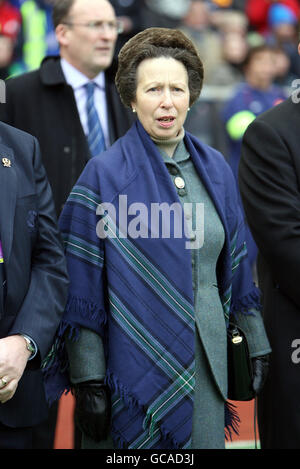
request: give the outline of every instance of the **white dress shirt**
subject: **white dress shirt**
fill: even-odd
[[[88,135],[88,129],[86,107],[87,96],[85,86],[91,80],[68,62],[62,58],[61,63],[62,68],[66,81],[73,89],[78,110],[81,122],[85,135]],[[107,149],[110,145],[107,112],[107,108],[105,90],[105,77],[104,72],[100,72],[92,81],[96,84],[94,95],[94,100],[104,135],[106,145]]]

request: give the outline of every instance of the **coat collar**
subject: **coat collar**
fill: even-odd
[[[42,60],[41,66],[39,70],[42,83],[47,86],[51,86],[63,84],[66,84],[66,82],[62,68],[60,63],[61,57],[59,56],[48,56]],[[111,66],[105,72],[105,76],[109,83],[114,83],[114,78],[116,71],[116,64],[114,61]]]
[[[223,173],[221,178],[217,176],[220,171],[216,171],[218,165],[214,168],[213,163],[217,152],[211,148],[196,140],[189,132],[185,132],[184,141],[188,152],[204,185],[210,196],[221,219],[224,226],[226,226],[226,223],[224,211],[224,203],[222,203],[222,190],[223,188],[225,175]],[[175,195],[175,192],[173,185],[169,179],[169,175],[165,166],[162,162],[162,159],[154,143],[145,130],[140,122],[137,120],[137,129],[143,143],[147,151],[147,155],[152,155],[151,162],[156,173],[164,173],[166,179],[169,183],[170,190],[171,188]],[[176,192],[176,200],[179,200]]]
[[[5,264],[9,261],[12,246],[13,236],[13,224],[16,204],[17,192],[17,181],[14,154],[12,149],[1,143],[0,140],[0,185],[1,189],[0,206],[0,234]],[[4,157],[9,161],[3,161]]]
[[[40,69],[40,75],[42,83],[45,85],[52,86],[50,85],[66,84],[64,76],[60,63],[60,56],[47,56],[42,62]]]

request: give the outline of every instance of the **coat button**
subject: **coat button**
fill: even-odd
[[[179,176],[174,179],[175,186],[179,189],[183,189],[185,187],[185,183],[184,179]]]

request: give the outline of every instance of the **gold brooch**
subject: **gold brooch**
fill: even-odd
[[[4,167],[11,167],[11,160],[7,158],[2,158],[2,163]]]

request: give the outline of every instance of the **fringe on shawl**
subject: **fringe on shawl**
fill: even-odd
[[[71,389],[71,385],[68,374],[69,368],[69,364],[65,342],[66,337],[70,340],[77,341],[80,335],[80,325],[74,321],[68,320],[68,316],[74,318],[83,318],[84,322],[92,324],[98,321],[96,328],[99,329],[106,324],[107,318],[102,309],[98,308],[94,303],[82,298],[77,298],[73,296],[69,296],[65,311],[64,317],[61,322],[55,336],[53,344],[49,352],[42,363],[42,369],[45,385],[47,401],[51,404],[60,398],[63,394],[67,394]]]
[[[132,410],[137,410],[145,415],[145,426],[144,431],[148,428],[150,433],[150,425],[147,420],[147,416],[146,410],[144,406],[139,399],[132,395],[128,389],[123,385],[113,373],[108,370],[106,374],[105,382],[108,385],[112,392],[116,392],[118,394],[129,411]],[[155,423],[156,429],[158,426],[161,434],[161,440],[165,441],[170,449],[181,449],[181,445],[175,440],[170,430],[167,430],[164,425],[159,423]],[[128,449],[128,443],[112,425],[112,436],[115,443],[119,449]],[[150,422],[151,420],[151,414],[150,416]]]
[[[127,408],[130,410],[136,409],[145,414],[145,422],[146,426],[144,429],[148,427],[150,432],[151,415],[148,417],[146,416],[145,409],[141,402],[136,397],[131,394],[125,386],[121,384],[117,378],[112,373],[108,371],[106,377],[106,383],[112,391],[118,394]],[[225,404],[225,419],[224,424],[226,441],[232,441],[233,432],[238,435],[240,420],[236,407],[233,403],[226,401]],[[182,449],[182,446],[173,438],[171,431],[166,429],[163,423],[162,424],[156,423],[155,425],[159,427],[161,434],[161,439],[166,442],[166,449]],[[115,444],[118,449],[128,449],[128,443],[113,426],[111,432]]]
[[[60,399],[63,394],[66,394],[72,389],[68,377],[68,364],[64,338],[69,328],[69,337],[79,337],[79,331],[68,323],[63,321],[60,325],[55,337],[54,342],[48,354],[44,360],[41,367],[45,386],[46,399],[50,406],[54,402]]]
[[[98,320],[100,325],[105,325],[107,321],[107,316],[105,312],[102,307],[86,298],[78,297],[71,295],[69,296],[65,310],[65,316],[66,318],[70,315],[71,318],[76,318],[80,319],[81,318],[88,321],[93,323]]]
[[[230,402],[226,401],[225,406],[225,437],[226,441],[232,441],[232,435],[234,432],[237,436],[239,434],[238,429],[239,429],[240,419],[237,411],[236,410],[236,406]]]
[[[68,372],[69,366],[65,344],[65,336],[74,341],[78,340],[80,332],[80,326],[67,320],[62,320],[56,335],[52,348],[42,364],[42,369],[44,376],[47,400],[50,404],[59,399],[63,394],[67,394],[71,389],[71,384],[68,377]],[[110,371],[107,371],[106,378],[106,384],[119,395],[128,409],[137,409],[145,415],[145,425],[151,427],[153,432],[159,426],[162,440],[167,442],[170,448],[181,449],[180,445],[173,437],[171,431],[166,429],[162,422],[151,422],[151,415],[147,415],[143,404],[134,396],[130,392]],[[68,302],[66,309],[67,313],[75,311],[85,318],[92,321],[99,320],[99,311],[95,304],[81,298],[71,297]],[[225,440],[232,439],[232,432],[238,434],[238,428],[240,421],[236,408],[232,403],[226,402],[225,407]],[[253,292],[238,301],[231,309],[232,313],[239,311],[245,314],[253,314],[250,309],[257,309],[258,305],[259,295],[258,291],[254,290]],[[115,443],[121,449],[125,449],[128,444],[119,433],[112,428],[112,433]],[[106,324],[107,319],[105,315],[102,315],[102,326]]]
[[[232,314],[241,313],[247,315],[255,315],[255,310],[262,311],[262,306],[260,300],[261,295],[259,290],[254,284],[254,287],[250,293],[236,300],[231,302],[230,311],[230,315]]]

